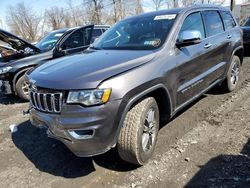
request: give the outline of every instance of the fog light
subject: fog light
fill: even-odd
[[[93,138],[94,134],[94,130],[68,130],[68,133],[75,139],[80,139],[78,140],[83,139],[89,139]]]

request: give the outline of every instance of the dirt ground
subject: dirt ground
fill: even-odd
[[[29,105],[11,96],[0,96],[0,187],[51,187],[55,188],[78,187],[112,187],[116,188],[163,187],[171,188],[186,187],[209,187],[218,188],[231,187],[250,188],[250,57],[245,57],[241,84],[238,90],[229,94],[220,94],[216,88],[204,95],[180,113],[170,122],[160,130],[155,154],[150,162],[141,168],[121,161],[116,152],[112,150],[102,155],[90,158],[79,158],[75,156],[61,143],[46,136],[45,130],[32,127],[27,116],[22,116],[22,112]],[[12,134],[8,127],[13,124],[18,125],[18,132]]]

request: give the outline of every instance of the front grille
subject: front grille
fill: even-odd
[[[44,112],[55,113],[60,113],[61,111],[62,97],[62,93],[43,93],[36,91],[30,90],[30,101],[32,106],[36,109]]]

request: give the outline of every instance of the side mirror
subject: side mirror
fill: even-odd
[[[197,44],[201,42],[201,38],[202,38],[200,31],[196,30],[186,30],[188,31],[183,31],[180,35],[178,40],[176,44],[177,47],[181,47]]]

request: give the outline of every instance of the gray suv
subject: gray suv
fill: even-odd
[[[229,10],[215,6],[195,6],[187,8],[172,9],[143,14],[126,19],[119,22],[106,32],[84,53],[51,61],[37,68],[27,75],[30,85],[30,119],[32,124],[36,126],[46,126],[48,135],[63,142],[74,154],[81,157],[97,155],[116,147],[121,158],[132,163],[142,165],[146,163],[152,155],[155,147],[159,126],[174,116],[177,112],[216,85],[225,91],[231,92],[238,86],[243,54],[242,31]]]

